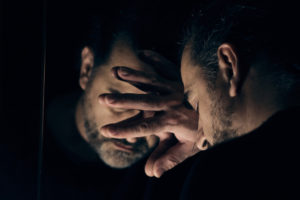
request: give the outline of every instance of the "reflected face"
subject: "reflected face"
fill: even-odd
[[[139,60],[135,53],[128,47],[120,45],[116,45],[113,49],[107,62],[95,68],[88,83],[81,101],[83,109],[82,113],[84,122],[84,127],[85,133],[84,138],[93,148],[98,154],[101,160],[108,165],[115,168],[124,168],[130,166],[147,155],[155,146],[158,140],[155,136],[137,138],[119,139],[106,138],[99,132],[99,128],[105,125],[118,122],[139,114],[140,111],[111,108],[101,105],[98,101],[98,95],[105,93],[133,93],[140,94],[145,93],[125,82],[120,81],[113,77],[111,69],[116,66],[126,66],[136,70],[149,72],[153,72],[151,67]]]
[[[232,106],[227,94],[226,88],[223,87],[221,82],[220,73],[216,80],[215,87],[212,89],[208,81],[209,81],[204,72],[203,68],[199,65],[194,64],[191,59],[191,51],[189,46],[186,46],[184,50],[182,55],[181,66],[181,74],[185,92],[187,94],[189,103],[192,105],[195,110],[198,110],[199,118],[198,126],[203,128],[203,131],[206,138],[210,145],[216,144],[228,139],[236,136],[236,130],[232,129]]]

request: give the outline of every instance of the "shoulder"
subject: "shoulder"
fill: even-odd
[[[260,127],[252,132],[242,137],[218,145],[198,155],[185,180],[182,192],[182,199],[197,199],[201,196],[210,198],[219,197],[226,198],[241,197],[246,194],[255,198],[267,196],[276,197],[285,194],[296,194],[294,183],[296,180],[296,174],[299,174],[299,165],[296,158],[298,157],[297,148],[299,128],[299,108],[291,108],[277,113],[268,120]]]

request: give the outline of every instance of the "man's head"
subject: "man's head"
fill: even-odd
[[[134,69],[150,73],[153,73],[153,68],[140,60],[136,51],[132,48],[128,42],[128,38],[121,36],[116,39],[112,47],[107,60],[107,61],[98,66],[94,66],[94,56],[93,52],[90,48],[86,47],[82,50],[82,62],[80,76],[80,87],[85,91],[79,103],[80,116],[83,127],[81,133],[84,138],[93,148],[103,161],[111,167],[120,168],[128,167],[148,154],[155,145],[158,139],[153,136],[138,138],[131,138],[122,140],[106,138],[99,133],[99,128],[107,124],[114,123],[121,121],[139,114],[139,111],[135,110],[129,110],[110,108],[98,103],[98,96],[103,93],[135,93],[139,94],[143,92],[129,84],[116,79],[112,76],[112,68],[116,66],[129,66]]]
[[[182,77],[186,92],[189,93],[189,100],[193,107],[199,111],[199,123],[203,128],[205,136],[210,144],[215,144],[244,134],[251,131],[259,126],[275,112],[288,106],[297,104],[295,99],[299,85],[299,63],[296,50],[299,44],[299,40],[293,25],[296,19],[287,15],[287,11],[279,8],[269,2],[261,1],[245,1],[233,0],[231,1],[216,1],[207,8],[195,13],[186,36],[186,43],[182,57]]]
[[[112,75],[112,68],[118,66],[124,66],[148,73],[158,73],[166,78],[171,74],[176,74],[179,79],[179,68],[174,69],[175,73],[161,74],[164,70],[160,68],[155,69],[150,64],[152,59],[144,54],[143,61],[141,52],[148,52],[155,51],[176,62],[178,42],[176,40],[180,38],[179,27],[180,21],[183,21],[174,8],[169,13],[165,11],[172,5],[158,1],[150,1],[147,3],[130,5],[130,9],[119,9],[108,21],[103,13],[100,17],[92,18],[91,29],[88,33],[89,38],[82,50],[81,59],[80,86],[84,92],[77,108],[77,126],[82,136],[93,148],[100,158],[108,165],[115,168],[124,168],[130,166],[146,156],[155,145],[158,139],[153,136],[138,138],[130,138],[121,140],[108,138],[103,137],[99,131],[102,126],[109,124],[118,122],[142,113],[136,110],[129,110],[115,109],[99,104],[98,99],[99,95],[105,93],[132,93],[141,94],[143,92],[129,84],[116,79]]]

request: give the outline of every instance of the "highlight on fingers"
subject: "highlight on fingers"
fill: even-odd
[[[141,87],[152,88],[152,90],[161,90],[166,92],[167,91],[177,91],[182,89],[182,85],[180,82],[167,80],[162,78],[158,75],[148,73],[140,72],[142,71],[137,71],[128,67],[121,66],[117,66],[112,68],[112,73],[114,77],[122,81],[125,81],[129,83],[138,87],[139,86]]]
[[[136,119],[132,118],[131,120],[126,120],[113,124],[109,124],[104,126],[100,128],[100,132],[103,132],[103,135],[107,137],[119,138],[138,137],[143,137],[151,135],[157,135],[161,133],[164,133],[169,128],[167,124],[164,123],[164,119],[163,116],[158,115],[150,118],[144,118]]]
[[[193,148],[191,143],[184,143],[178,142],[167,150],[164,154],[155,160],[155,161],[152,168],[153,173],[155,177],[159,178],[166,172],[172,169],[176,166],[181,163],[189,157],[193,156],[194,155],[200,151],[199,149],[195,150]]]
[[[116,66],[111,69],[114,76],[121,80],[127,81],[131,81],[144,83],[148,84],[151,83],[150,80],[153,79],[154,75],[152,74],[146,73],[141,71],[137,71],[128,67],[122,66]]]
[[[171,107],[177,106],[181,104],[183,100],[183,99],[182,95],[174,94],[173,95],[159,96],[152,94],[136,94],[127,93],[123,94],[100,94],[98,100],[100,104],[105,104],[108,106],[118,108],[128,109],[132,109],[148,111],[161,111],[169,109]]]
[[[164,154],[168,149],[169,148],[174,145],[177,141],[173,134],[168,132],[164,133],[159,136],[160,140],[159,144],[151,154],[148,159],[145,166],[145,172],[147,176],[151,177],[155,176],[153,169],[154,164],[156,160]]]

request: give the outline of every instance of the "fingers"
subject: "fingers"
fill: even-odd
[[[157,112],[155,116],[148,118],[136,118],[123,121],[113,124],[109,124],[101,128],[100,131],[103,135],[107,137],[118,138],[123,138],[142,137],[150,135],[157,135],[161,133],[168,132],[174,133],[177,139],[180,140],[196,141],[203,136],[199,136],[198,127],[198,118],[197,113],[187,109],[180,107],[176,107],[170,111],[162,112]]]
[[[145,168],[145,172],[147,176],[152,177],[154,176],[153,171],[153,166],[156,160],[163,154],[172,146],[175,144],[176,140],[173,135],[172,133],[163,133],[163,134],[159,136],[160,140],[159,144],[151,154],[146,163]]]
[[[143,137],[151,135],[158,135],[158,134],[163,132],[167,132],[166,130],[169,128],[167,123],[164,123],[164,117],[165,116],[162,115],[158,116],[144,119],[144,118],[135,119],[137,118],[128,119],[115,124],[109,124],[102,127],[100,129],[101,134],[105,136],[105,137],[118,138],[128,138],[139,137]]]
[[[100,104],[104,104],[108,106],[116,108],[131,109],[149,111],[160,111],[168,109],[170,107],[182,104],[183,96],[177,93],[175,93],[171,95],[162,96],[158,96],[153,94],[134,94],[128,93],[126,94],[103,94],[99,96],[99,102]]]
[[[158,75],[151,74],[139,71],[134,70],[127,67],[114,67],[112,69],[114,76],[121,80],[126,81],[134,85],[138,84],[140,85],[144,85],[151,86],[154,88],[158,88],[171,91],[178,91],[178,89],[182,89],[182,84],[178,82],[170,81],[168,81],[159,77]]]
[[[146,164],[145,170],[147,175],[152,175],[158,178],[162,176],[162,174],[169,170],[173,168],[188,158],[194,155],[200,151],[200,150],[196,148],[195,149],[193,144],[191,143],[182,143],[178,142],[177,144],[170,148],[164,153],[159,157],[156,155],[148,162]]]

